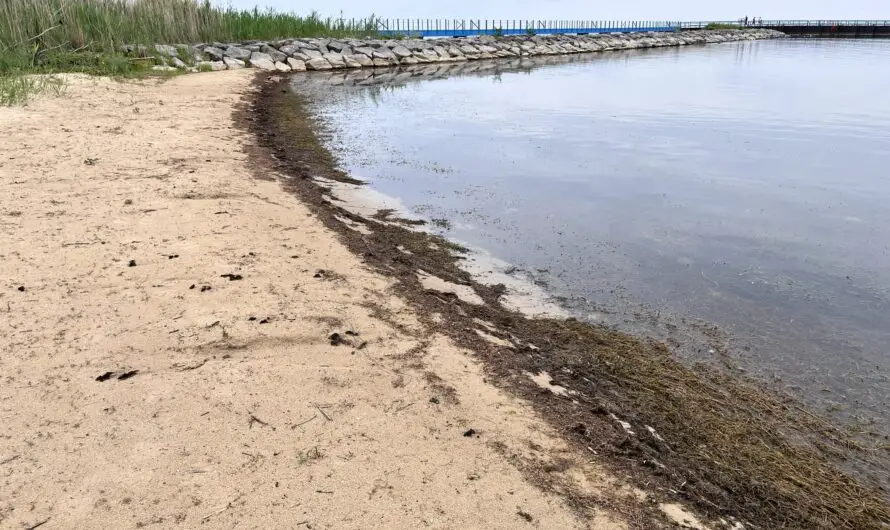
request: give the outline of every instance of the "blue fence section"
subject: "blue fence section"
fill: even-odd
[[[632,32],[669,32],[694,29],[703,29],[713,24],[719,24],[723,26],[772,28],[795,27],[890,27],[890,20],[763,20],[756,17],[748,20],[718,21],[601,21],[577,20],[530,20],[506,19],[494,20],[470,19],[372,19],[378,34],[385,36],[426,37],[465,37],[483,35],[557,34],[627,33]]]
[[[430,19],[376,19],[377,32],[384,36],[429,37],[465,37],[483,35],[571,34],[643,32],[662,32],[679,31],[681,22],[673,21],[596,21],[574,20],[506,20]]]

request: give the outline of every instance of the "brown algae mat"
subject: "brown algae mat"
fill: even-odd
[[[742,521],[747,528],[854,529],[886,528],[890,521],[887,492],[844,471],[851,464],[864,462],[885,472],[886,440],[866,448],[849,433],[825,421],[787,397],[703,366],[690,367],[676,361],[662,344],[571,319],[531,318],[505,308],[500,300],[504,287],[482,285],[459,267],[461,247],[383,215],[359,216],[331,197],[331,190],[315,178],[350,183],[356,182],[338,169],[316,134],[320,126],[312,120],[302,96],[289,90],[286,77],[258,75],[255,94],[241,111],[240,122],[258,138],[259,147],[253,154],[259,176],[270,170],[287,176],[285,183],[368,266],[398,280],[393,288],[424,315],[427,323],[478,355],[492,383],[532,403],[542,416],[580,452],[669,501],[676,500],[693,504],[716,525]],[[484,303],[425,287],[417,271],[474,291]],[[547,472],[539,472],[536,479],[547,486]],[[573,502],[583,504],[589,500],[575,494]]]

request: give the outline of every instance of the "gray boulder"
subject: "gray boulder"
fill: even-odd
[[[379,48],[373,52],[373,58],[378,58],[391,61],[396,60],[395,54],[390,50],[386,48]]]
[[[412,57],[418,61],[419,63],[423,63],[425,64],[431,62],[431,59],[427,58],[421,51],[417,51],[413,52]],[[438,57],[435,59],[438,60]]]
[[[280,52],[288,56],[293,57],[294,53],[299,52],[300,48],[296,45],[292,44],[287,44],[279,48]]]
[[[228,57],[234,59],[243,61],[249,59],[251,56],[251,52],[247,49],[234,46],[229,46],[224,53],[224,57]]]
[[[374,65],[371,58],[363,54],[358,53],[347,56],[346,57],[359,64],[359,66],[365,67]]]
[[[338,53],[327,53],[322,55],[330,64],[333,68],[337,69],[346,67],[346,64],[342,55]]]
[[[178,51],[174,46],[157,44],[154,47],[157,53],[163,56],[172,57],[178,57]]]
[[[302,53],[306,55],[309,59],[317,58],[321,58],[323,54],[319,51],[314,49],[305,48],[307,49],[302,49]]]
[[[283,62],[275,62],[274,64],[274,68],[279,71],[284,72],[289,72],[291,71],[291,67]]]
[[[268,45],[262,45],[260,51],[265,54],[269,55],[274,62],[282,62],[286,60],[287,54],[283,53]]]
[[[362,63],[358,62],[349,55],[344,55],[343,58],[345,64],[347,68],[361,68],[363,67]]]
[[[225,53],[222,49],[212,46],[207,46],[203,48],[203,53],[215,61],[221,61],[225,55]]]
[[[245,63],[243,61],[229,57],[224,57],[223,60],[224,64],[226,65],[228,69],[240,69],[245,67]]]
[[[250,65],[256,68],[269,71],[276,70],[275,63],[272,59],[270,55],[265,53],[259,52],[253,52],[250,57],[249,61]]]
[[[288,58],[287,63],[290,67],[292,71],[304,71],[307,69],[304,61],[302,60],[292,58]]]
[[[413,53],[407,48],[405,46],[397,45],[392,49],[392,53],[400,59],[412,57]]]
[[[327,60],[322,57],[316,57],[311,59],[305,63],[308,70],[329,70],[333,68]]]
[[[340,41],[333,40],[327,44],[328,49],[334,52],[340,53],[347,45]]]

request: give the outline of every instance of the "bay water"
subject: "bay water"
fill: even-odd
[[[890,434],[890,96],[890,40],[784,40],[612,52],[533,62],[521,61],[387,71],[306,75],[294,79],[294,89],[308,94],[312,112],[324,126],[326,142],[344,169],[375,190],[395,198],[441,233],[512,264],[505,271],[541,285],[568,310],[579,317],[668,341],[686,360],[716,362],[790,391],[816,409]]]

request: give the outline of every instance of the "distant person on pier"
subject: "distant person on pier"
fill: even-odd
[[[748,26],[748,23],[749,19],[746,15],[743,20],[744,20],[743,24],[745,25],[743,26]]]

